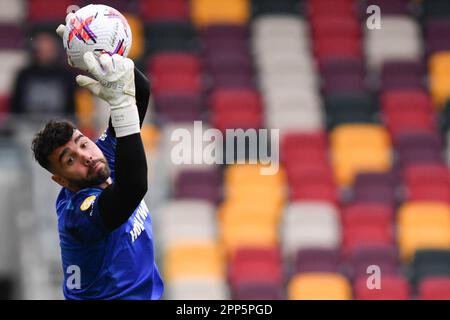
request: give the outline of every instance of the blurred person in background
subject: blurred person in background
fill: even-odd
[[[31,47],[32,62],[18,73],[13,91],[11,108],[13,113],[31,117],[44,118],[50,116],[65,116],[72,117],[74,113],[76,82],[75,84],[73,73],[61,63],[61,50],[57,42],[57,38],[46,31],[37,31],[30,43]]]

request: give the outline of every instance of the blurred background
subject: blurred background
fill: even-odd
[[[373,1],[339,0],[114,0],[96,2],[112,6],[126,15],[134,36],[130,56],[152,81],[152,103],[142,132],[150,170],[150,185],[146,200],[153,217],[157,262],[165,279],[167,299],[450,299],[450,0],[385,0]],[[83,6],[91,2],[78,0],[0,0],[0,299],[62,299],[62,275],[55,209],[58,186],[50,180],[50,175],[33,161],[30,146],[33,135],[52,117],[72,119],[84,133],[95,139],[106,126],[108,114],[105,104],[75,86],[74,71],[68,68],[60,39],[53,32],[64,19],[69,5]],[[271,176],[260,176],[258,165],[174,165],[170,160],[170,133],[177,128],[193,129],[193,120],[203,120],[203,128],[253,128],[280,129],[280,141],[270,141],[280,149],[280,172]],[[366,284],[370,264],[381,268],[381,290],[369,290]],[[368,6],[375,4],[381,9],[381,30],[367,28]]]

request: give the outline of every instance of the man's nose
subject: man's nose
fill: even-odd
[[[84,164],[86,165],[90,165],[92,162],[93,161],[92,156],[86,155],[84,158]]]

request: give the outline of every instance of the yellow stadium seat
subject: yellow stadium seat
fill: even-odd
[[[342,275],[335,273],[303,273],[295,276],[291,279],[288,285],[288,298],[291,300],[351,300],[351,287],[348,280]]]
[[[445,248],[450,249],[450,207],[447,203],[433,202],[425,202],[407,202],[399,209],[397,226],[398,230],[398,240],[401,258],[405,261],[411,260],[416,250],[428,248]]]
[[[198,28],[205,27],[211,24],[219,24],[223,23],[234,24],[246,24],[249,18],[250,12],[250,5],[249,0],[192,0],[191,3],[191,13],[194,23]]]
[[[337,183],[341,186],[347,186],[352,184],[356,175],[361,172],[387,172],[391,167],[391,154],[390,149],[384,148],[380,149],[364,147],[362,148],[340,150],[332,150],[332,163],[333,169]]]
[[[139,59],[144,53],[144,33],[142,23],[140,19],[133,15],[129,14],[123,14],[129,23],[132,34],[132,46],[128,54],[128,58],[135,60]]]
[[[278,245],[278,227],[268,223],[259,223],[254,221],[250,224],[232,223],[225,224],[221,226],[221,232],[224,248],[227,254],[232,255],[240,247],[270,247]]]
[[[285,201],[287,196],[285,188],[275,187],[268,185],[260,184],[247,186],[249,185],[245,185],[225,186],[225,199],[231,201],[248,201],[252,202],[262,200],[260,199],[265,199],[266,202],[271,202],[275,204],[282,205]]]
[[[345,124],[337,127],[330,133],[330,143],[332,149],[349,148],[356,146],[370,146],[375,148],[378,147],[385,147],[389,148],[391,144],[388,132],[384,127],[378,125],[366,124]]]
[[[93,124],[95,115],[94,100],[92,94],[88,90],[84,89],[77,89],[75,93],[75,112],[77,119],[78,123],[82,126],[90,126]]]
[[[214,242],[208,242],[184,242],[171,245],[165,252],[163,263],[164,277],[167,282],[174,280],[202,278],[215,279],[223,279],[225,276],[225,265],[223,252],[219,244]]]
[[[269,185],[274,186],[284,186],[286,183],[286,174],[283,168],[280,167],[278,172],[274,175],[261,175],[261,165],[239,164],[228,166],[225,171],[224,178],[224,182],[226,186],[232,186],[241,185],[244,183],[253,183]]]
[[[450,51],[440,51],[431,55],[429,59],[429,67],[430,75],[434,77],[435,76],[448,76],[450,73]]]
[[[219,222],[221,223],[230,218],[228,215],[233,216],[242,216],[247,215],[252,216],[258,216],[262,219],[268,219],[274,223],[278,223],[282,212],[282,206],[275,203],[271,203],[267,201],[255,201],[257,202],[243,200],[245,201],[226,201],[221,204],[218,210],[218,214]]]
[[[450,71],[445,75],[431,75],[430,84],[430,90],[432,99],[434,104],[437,109],[442,110],[446,102],[450,99]]]
[[[151,151],[157,148],[158,146],[159,141],[160,137],[160,133],[157,127],[153,125],[149,124],[143,124],[142,128],[141,129],[141,135],[145,150],[147,151]]]

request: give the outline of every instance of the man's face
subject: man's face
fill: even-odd
[[[52,179],[64,187],[74,191],[77,191],[84,188],[97,186],[105,182],[110,177],[110,170],[106,160],[102,152],[93,141],[85,137],[80,131],[75,130],[70,140],[64,145],[56,149],[50,154],[49,158],[53,175]]]

